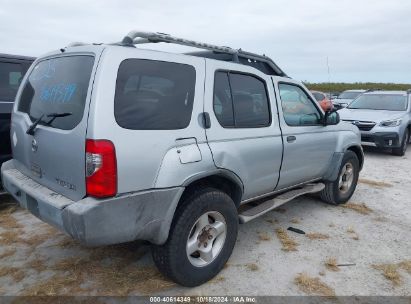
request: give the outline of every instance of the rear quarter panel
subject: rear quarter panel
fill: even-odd
[[[96,139],[107,139],[113,142],[116,150],[118,177],[118,193],[127,193],[147,189],[168,187],[181,185],[182,181],[194,171],[206,170],[210,157],[210,152],[206,144],[205,132],[201,125],[201,114],[203,110],[203,99],[205,70],[204,59],[195,57],[124,47],[109,47],[102,56],[100,67],[95,79],[95,90],[91,104],[87,138]],[[133,58],[162,61],[186,64],[193,66],[196,72],[196,80],[192,115],[188,128],[177,130],[134,130],[122,128],[116,121],[114,114],[114,102],[117,76],[120,63],[124,60]],[[180,160],[178,153],[178,144],[175,140],[189,138],[190,146],[197,153],[195,161],[183,164]]]

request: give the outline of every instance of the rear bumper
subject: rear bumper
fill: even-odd
[[[4,162],[10,159],[11,159],[11,155],[10,136],[10,120],[11,114],[0,113],[0,167],[3,162]]]
[[[7,161],[11,159],[13,157],[10,155],[1,155],[0,153],[0,168],[2,164]],[[2,188],[2,179],[0,174],[0,192],[3,190],[1,190]]]
[[[401,143],[399,134],[395,132],[383,132],[369,133],[365,133],[361,132],[361,140],[363,145],[373,146],[381,148],[396,148],[400,147]]]
[[[38,218],[60,229],[82,243],[91,246],[114,244],[138,240],[146,240],[156,244],[162,244],[167,240],[170,226],[177,204],[184,188],[180,187],[143,191],[102,200],[87,197],[77,202],[71,200],[41,185],[23,174],[14,167],[12,159],[1,166],[1,175],[4,188],[18,201],[21,207],[25,208]]]

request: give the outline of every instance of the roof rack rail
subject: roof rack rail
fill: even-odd
[[[139,31],[131,31],[125,36],[121,42],[116,44],[127,46],[134,46],[135,44],[156,43],[162,42],[183,45],[212,51],[216,53],[232,54],[232,61],[238,63],[247,64],[244,59],[250,63],[247,65],[257,67],[257,62],[261,62],[270,66],[276,76],[287,76],[274,62],[272,59],[264,55],[260,55],[245,51],[224,46],[219,46],[176,37],[163,33],[159,33]]]
[[[70,43],[66,46],[66,48],[71,47],[84,46],[89,44],[82,42],[72,42]]]
[[[380,88],[375,88],[373,89],[367,89],[366,92],[380,91],[384,90]]]

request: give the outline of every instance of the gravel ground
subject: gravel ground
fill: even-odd
[[[240,226],[236,247],[225,269],[211,282],[195,288],[182,288],[162,277],[154,267],[147,244],[137,242],[123,245],[98,248],[86,248],[73,241],[62,233],[43,223],[22,209],[17,209],[10,198],[0,196],[0,295],[126,295],[151,294],[174,295],[294,295],[314,294],[325,295],[402,295],[411,296],[411,175],[411,148],[403,158],[367,149],[365,164],[358,187],[347,208],[330,206],[313,197],[301,197],[258,219]],[[286,230],[290,226],[304,230],[306,235],[299,234]],[[336,266],[336,264],[351,264],[348,266]]]

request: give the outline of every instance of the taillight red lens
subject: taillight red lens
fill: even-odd
[[[112,142],[108,140],[96,140],[86,139],[86,189],[87,195],[101,198],[114,196],[117,192],[117,169],[115,148]]]

